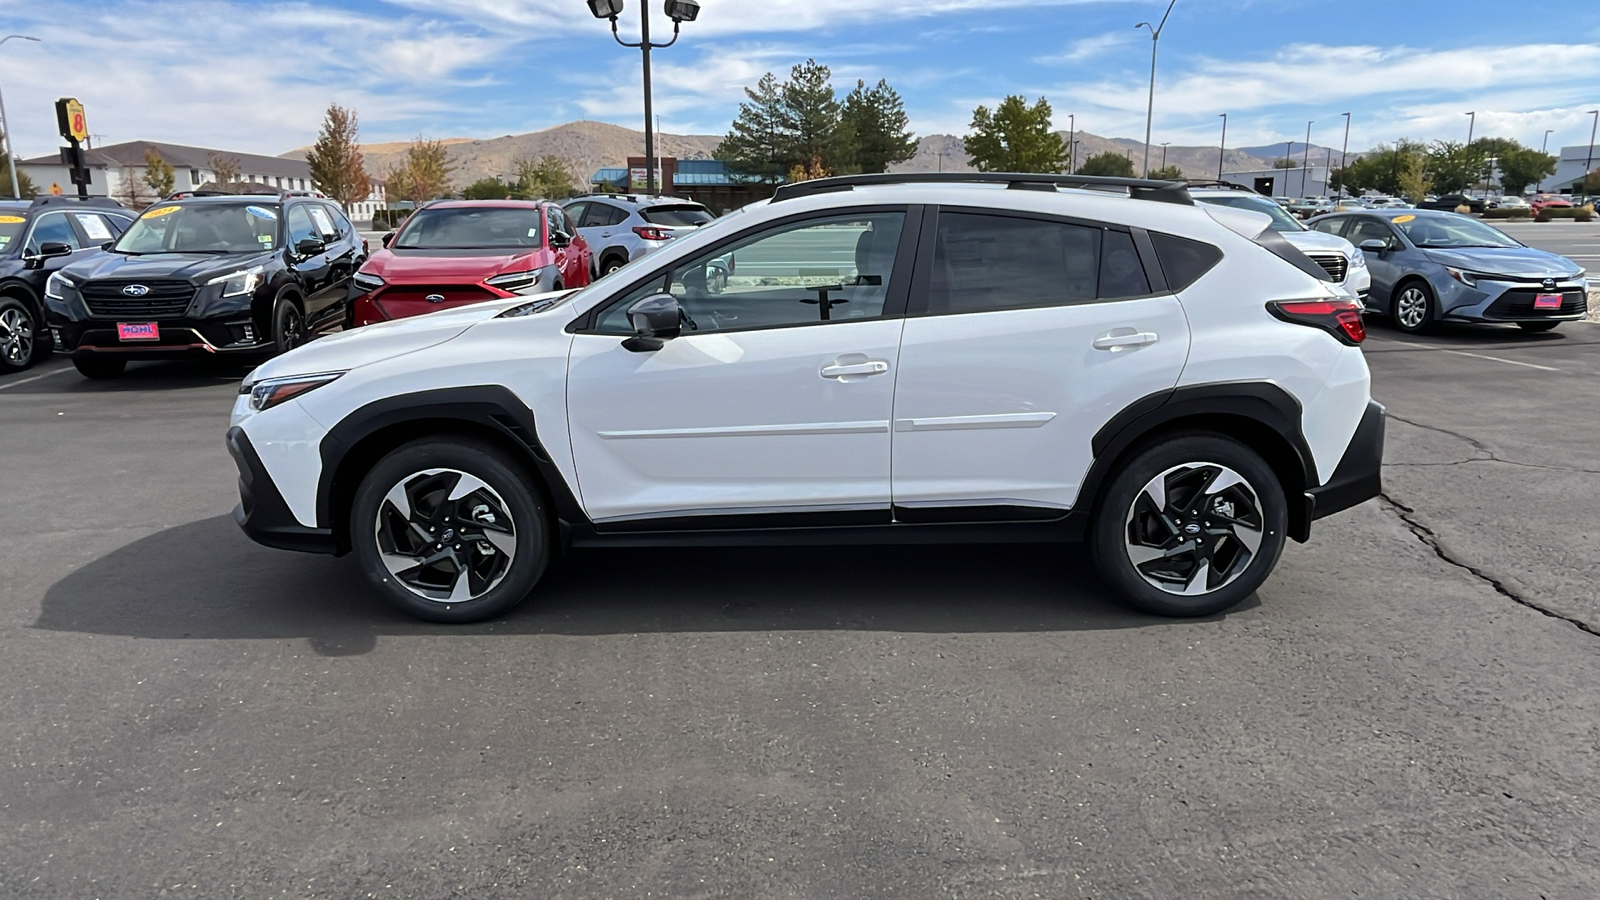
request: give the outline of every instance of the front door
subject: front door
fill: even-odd
[[[670,520],[663,525],[712,526],[732,515],[741,525],[852,524],[889,521],[891,414],[905,290],[906,255],[900,252],[908,215],[904,209],[880,209],[779,224],[660,271],[625,293],[575,338],[569,359],[568,417],[582,503],[599,528],[638,527],[641,520]],[[683,334],[653,352],[631,352],[621,344],[631,333],[625,310],[634,302],[665,290],[676,296],[683,309]],[[741,275],[728,279],[707,277],[716,259],[736,254]]]
[[[942,210],[934,227],[932,270],[913,297],[902,343],[894,419],[893,498],[897,520],[909,522],[1053,518],[1072,508],[1093,458],[1091,439],[1108,420],[1140,398],[1174,387],[1186,361],[1189,343],[1188,323],[1175,295],[1155,294],[1132,235],[1124,229],[1047,218]]]
[[[1369,296],[1372,307],[1392,311],[1393,290],[1404,272],[1404,267],[1398,256],[1404,252],[1404,244],[1389,224],[1377,218],[1364,216],[1353,217],[1344,237],[1358,248],[1367,240],[1382,240],[1392,249],[1382,253],[1368,251],[1364,252],[1372,280],[1372,287]]]

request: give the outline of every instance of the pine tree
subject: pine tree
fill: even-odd
[[[910,159],[916,153],[917,143],[909,129],[909,122],[901,97],[884,79],[869,90],[864,81],[858,80],[857,87],[845,98],[836,135],[837,172],[882,173],[891,165]]]
[[[359,141],[359,120],[356,112],[333,103],[329,105],[317,140],[307,155],[313,185],[318,190],[337,201],[348,211],[351,205],[365,200],[372,192],[371,179],[365,169],[364,158]]]
[[[742,104],[729,132],[714,155],[736,173],[774,184],[789,171],[790,165],[785,155],[780,128],[782,91],[774,75],[767,72],[754,88],[744,89],[749,101]]]
[[[831,172],[835,161],[834,137],[839,123],[841,108],[831,83],[831,70],[812,59],[792,67],[790,79],[781,89],[780,123],[789,140],[788,155],[790,164],[804,166],[810,171]]]
[[[1030,108],[1022,96],[1012,95],[1005,98],[993,112],[981,105],[975,109],[971,126],[973,133],[964,139],[964,147],[977,170],[987,172],[1017,172],[1060,173],[1067,163],[1067,149],[1062,137],[1051,130],[1052,111],[1048,101],[1042,97]]]

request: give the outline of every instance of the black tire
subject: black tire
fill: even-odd
[[[1548,321],[1544,322],[1522,322],[1517,324],[1523,331],[1533,333],[1539,333],[1551,331],[1558,327],[1562,323],[1554,321]]]
[[[602,260],[599,269],[599,277],[603,278],[608,276],[624,266],[628,262],[625,258],[613,255],[609,256]]]
[[[493,444],[456,435],[415,440],[386,455],[364,478],[351,505],[350,532],[354,552],[370,582],[396,607],[422,620],[454,624],[477,622],[501,615],[524,601],[547,568],[552,552],[550,519],[540,492],[515,458]],[[452,502],[447,497],[460,486],[464,477],[476,478],[488,490],[474,489]],[[430,550],[416,528],[427,529],[441,540]],[[397,490],[409,509],[401,511],[390,498]]]
[[[123,375],[127,364],[125,359],[91,356],[74,358],[73,362],[76,369],[86,378],[98,380],[104,380],[117,378]]]
[[[1285,493],[1275,474],[1257,453],[1237,441],[1216,433],[1192,432],[1169,436],[1136,451],[1111,477],[1091,524],[1090,549],[1097,569],[1107,584],[1138,608],[1152,614],[1177,617],[1207,616],[1230,609],[1254,593],[1268,579],[1282,552],[1287,524]],[[1160,517],[1148,515],[1154,500],[1145,490],[1160,478],[1165,504]],[[1241,485],[1206,493],[1228,470],[1243,480]],[[1141,550],[1153,555],[1136,567],[1133,554]],[[1179,592],[1185,586],[1202,588],[1192,595]],[[1171,548],[1162,551],[1156,537]]]
[[[1412,279],[1401,283],[1396,287],[1391,308],[1391,317],[1397,329],[1410,334],[1423,334],[1433,331],[1437,326],[1438,305],[1436,297],[1430,286],[1424,280]]]
[[[53,347],[49,331],[41,328],[37,317],[25,302],[15,297],[0,297],[0,373],[23,371],[30,367],[50,353]]]
[[[277,354],[282,354],[304,344],[306,339],[305,320],[299,306],[291,296],[280,296],[275,302],[272,317],[273,336]]]

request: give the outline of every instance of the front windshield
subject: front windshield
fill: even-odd
[[[114,247],[115,252],[131,254],[185,253],[256,253],[276,249],[278,238],[278,212],[275,207],[253,203],[208,203],[187,205],[160,205],[152,207],[130,226]]]
[[[1280,204],[1264,197],[1245,194],[1223,196],[1207,196],[1199,198],[1204,203],[1254,211],[1266,214],[1272,218],[1271,230],[1281,233],[1293,233],[1307,230],[1296,218],[1286,212]]]
[[[446,207],[419,210],[410,218],[391,244],[391,249],[465,249],[504,248],[542,248],[542,212],[539,208],[493,207]]]
[[[1523,245],[1496,229],[1473,219],[1458,215],[1424,216],[1409,215],[1396,217],[1391,222],[1402,231],[1409,240],[1419,248],[1438,249],[1477,247],[1500,248],[1515,248]]]

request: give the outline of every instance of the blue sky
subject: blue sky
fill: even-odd
[[[310,142],[329,100],[357,108],[366,141],[493,136],[536,130],[582,117],[640,127],[639,54],[619,48],[581,0],[326,0],[316,3],[257,0],[0,0],[5,30],[43,37],[43,45],[13,40],[0,49],[0,87],[21,154],[49,153],[56,144],[52,102],[73,94],[86,104],[91,129],[103,143],[143,138],[276,154]],[[1230,147],[1303,139],[1307,120],[1315,120],[1313,142],[1336,146],[1342,139],[1343,111],[1353,112],[1352,149],[1398,137],[1465,139],[1468,109],[1478,111],[1477,133],[1514,137],[1537,146],[1550,127],[1552,147],[1589,142],[1589,110],[1600,107],[1600,2],[1579,0],[1179,0],[1162,40],[1154,141],[1205,145],[1217,141],[1218,113],[1228,112]],[[885,77],[902,92],[919,134],[964,132],[974,106],[1014,93],[1050,98],[1062,130],[1074,113],[1079,127],[1103,136],[1142,137],[1151,41],[1134,24],[1161,15],[1166,0],[703,0],[704,11],[676,47],[657,55],[657,109],[668,132],[724,133],[747,84],[811,56],[833,67],[838,87]],[[637,34],[638,0],[629,0],[622,28]]]

